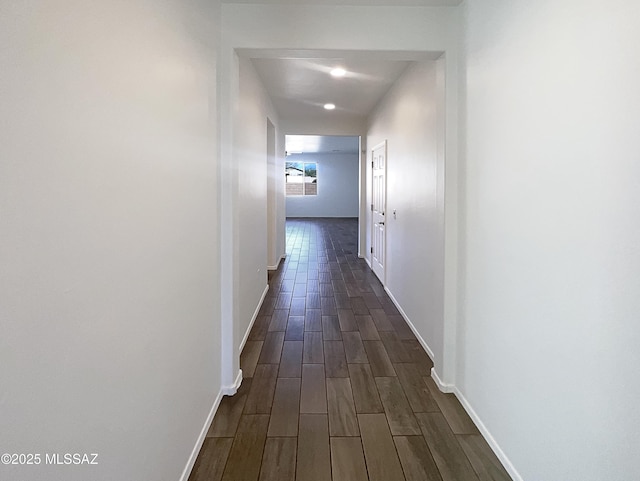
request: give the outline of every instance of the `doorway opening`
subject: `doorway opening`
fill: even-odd
[[[359,224],[364,221],[360,218],[360,193],[361,165],[360,136],[316,135],[285,135],[285,195],[286,199],[285,214],[288,222],[294,219],[306,218],[357,219]]]
[[[359,180],[360,176],[360,136],[285,135],[285,187],[286,205],[285,212],[287,218],[359,218],[360,198]]]

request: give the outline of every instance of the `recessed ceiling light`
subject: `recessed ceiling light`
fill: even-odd
[[[335,67],[337,68],[332,69],[330,73],[333,77],[341,77],[345,76],[346,72],[346,70],[342,68],[339,67]]]
[[[335,104],[329,103],[328,103],[324,105],[324,108],[327,110],[334,110],[336,108]]]

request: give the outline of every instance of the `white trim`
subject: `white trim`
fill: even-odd
[[[523,481],[523,479],[506,455],[499,446],[497,442],[475,412],[467,400],[456,386],[452,384],[445,384],[438,375],[434,366],[431,370],[431,376],[440,390],[446,393],[453,393],[458,399],[463,407],[477,427],[482,435],[514,481]],[[434,359],[433,352],[417,330],[389,289],[385,286],[385,291],[413,332],[416,337],[431,359]]]
[[[240,369],[239,368],[236,378],[234,382],[231,386],[223,386],[221,390],[222,394],[224,395],[231,396],[235,395],[240,386],[242,382],[243,378],[242,370]]]
[[[432,361],[434,361],[435,357],[433,352],[427,343],[422,337],[409,318],[402,308],[389,289],[385,285],[384,289],[406,322],[416,337],[419,342],[425,350]]]
[[[274,266],[267,266],[267,270],[272,271],[273,271],[277,270],[281,262],[286,258],[286,254],[283,254],[278,260],[276,265]]]
[[[180,478],[180,481],[188,481],[188,479],[194,466],[207,434],[224,394],[222,390],[221,390],[216,397],[211,408],[200,434],[197,439],[191,454],[184,469]]]
[[[371,171],[371,194],[373,197],[373,184],[374,180],[373,169],[373,156],[375,151],[381,148],[384,148],[384,184],[383,188],[384,192],[383,216],[387,209],[387,176],[388,154],[387,139],[385,139],[370,149],[371,155],[372,170]],[[380,279],[378,275],[372,267],[372,252],[370,249],[370,254],[371,262],[369,262],[369,266],[374,273],[379,279],[383,285],[386,285],[387,259],[387,227],[385,222],[385,225],[383,235],[383,254],[382,279]],[[370,215],[370,233],[371,245],[373,244],[374,232],[374,227],[373,212]],[[369,158],[366,159],[366,166],[368,167]]]
[[[251,330],[258,316],[258,315],[269,289],[269,285],[267,284],[259,302],[254,313],[251,321],[240,344],[238,353],[241,353],[248,339]]]
[[[453,393],[456,389],[454,385],[450,384],[445,384],[441,379],[437,373],[437,372],[434,365],[431,370],[431,376],[434,381],[441,392],[448,393]]]
[[[365,257],[363,257],[369,268],[373,271],[370,260],[369,259],[366,255]]]
[[[470,404],[458,388],[454,386],[453,388],[453,392],[475,424],[478,428],[480,432],[504,467],[514,481],[523,481],[523,479],[499,445],[488,429],[481,420]]]

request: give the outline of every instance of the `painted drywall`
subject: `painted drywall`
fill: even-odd
[[[435,7],[355,6],[287,5],[223,4],[223,34],[234,48],[253,49],[315,49],[403,51],[443,51],[454,46],[456,29],[451,30],[452,24],[456,22],[456,8]]]
[[[366,118],[362,118],[358,116],[351,118],[346,118],[342,117],[336,119],[331,116],[331,112],[323,111],[321,115],[301,118],[297,117],[285,117],[281,119],[281,126],[282,130],[291,135],[295,134],[308,135],[343,135],[360,136],[366,134]]]
[[[138,0],[102,2],[28,1],[3,3],[0,24],[0,260],[0,434],[3,453],[41,453],[41,465],[0,465],[1,480],[180,480],[220,390],[218,246],[215,143],[215,69],[218,2],[165,0],[152,3]],[[56,466],[45,464],[45,453],[98,453],[97,466]]]
[[[219,86],[221,137],[222,186],[224,191],[233,175],[232,156],[230,150],[233,134],[230,125],[237,99],[237,78],[232,68],[236,51],[252,51],[252,55],[272,56],[275,50],[288,48],[288,55],[304,56],[316,51],[339,50],[384,52],[391,58],[399,58],[408,52],[443,52],[446,59],[444,81],[446,85],[446,137],[445,215],[445,242],[444,341],[448,348],[444,355],[442,375],[445,382],[452,383],[455,377],[457,305],[457,208],[458,92],[458,60],[459,22],[458,9],[451,7],[382,7],[352,6],[223,4],[222,9],[222,26]],[[296,120],[280,119],[283,133],[361,135],[357,130],[362,127],[359,121],[345,122],[352,131],[336,131],[328,120],[326,130],[317,128],[320,123],[316,118],[307,124],[315,126],[313,132],[300,129],[288,130],[287,126],[296,125]],[[233,229],[232,219],[236,214],[233,191],[229,189],[223,196],[222,229],[226,233]],[[229,259],[229,265],[225,265],[223,256],[223,293],[233,285],[233,269]],[[233,243],[223,235],[223,252],[234,254]],[[364,192],[361,188],[361,219],[366,216]],[[359,251],[364,252],[365,226],[361,223],[361,240]],[[225,379],[232,379],[234,368],[231,360]],[[223,306],[226,312],[230,311],[229,306]]]
[[[267,268],[275,266],[284,255],[285,245],[284,182],[279,173],[284,170],[284,135],[279,131],[277,116],[248,57],[239,57],[234,50],[229,51],[222,45],[218,62],[218,99],[220,178],[220,226],[221,256],[220,275],[222,326],[222,384],[232,394],[241,380],[239,359],[241,350],[267,289]],[[268,121],[275,127],[275,159],[270,158],[269,153],[273,147],[267,139]],[[277,236],[270,241],[275,248],[275,258],[271,259],[268,249],[269,234]],[[271,223],[274,216],[276,220],[275,228]],[[229,92],[222,87],[232,87]]]
[[[274,136],[277,140],[278,119],[275,112],[250,60],[242,57],[239,60],[239,102],[234,125],[234,161],[237,171],[237,215],[235,220],[237,232],[236,244],[239,252],[236,292],[235,296],[237,304],[236,341],[238,352],[258,309],[267,285],[267,266],[268,224],[267,220],[268,186],[268,173],[272,175],[277,166],[268,159],[267,118],[274,126]],[[274,179],[272,188],[276,188]]]
[[[286,196],[286,217],[358,217],[359,209],[358,195],[359,191],[359,154],[295,154],[287,157],[285,161],[298,162],[315,162],[317,166],[317,195],[311,196]]]
[[[277,209],[278,205],[277,198],[281,190],[279,185],[282,181],[278,167],[277,144],[277,132],[271,120],[267,119],[266,123],[267,159],[267,265],[269,270],[276,270],[280,260],[277,247],[278,237],[276,229],[278,224],[277,219]]]
[[[269,160],[268,174],[269,182],[268,191],[269,189],[268,202],[270,209],[267,220],[269,231],[271,238],[271,249],[268,253],[268,269],[272,270],[276,270],[285,256],[286,246],[285,224],[286,220],[285,187],[282,173],[285,167],[285,136],[281,127],[276,129],[275,125],[272,134],[275,142],[273,156]]]
[[[275,179],[275,220],[269,220],[274,222],[273,227],[275,234],[275,251],[273,257],[269,259],[269,266],[274,267],[283,260],[286,254],[286,235],[285,231],[286,217],[286,213],[285,184],[281,174],[285,167],[285,136],[283,128],[276,129],[276,160],[273,166],[272,174]]]
[[[438,144],[444,140],[438,138],[439,115],[443,118],[444,112],[438,110],[438,97],[437,62],[418,62],[409,67],[382,100],[370,117],[367,143],[369,152],[382,142],[387,140],[387,168],[386,173],[387,195],[385,219],[386,235],[386,261],[385,284],[388,290],[428,347],[437,370],[442,367],[444,328],[443,310],[444,202],[444,158],[438,155]],[[371,183],[367,182],[367,203],[371,203]],[[369,246],[371,224],[369,212],[367,219]],[[367,178],[370,179],[371,164],[367,161]]]
[[[379,6],[387,6],[390,0],[350,0],[347,2],[341,0],[223,0],[224,3],[244,3],[267,4],[291,4],[338,5],[342,5],[346,3],[350,5]],[[461,0],[393,0],[393,4],[399,6],[455,6],[459,4]]]
[[[463,271],[464,313],[460,351],[464,352],[458,376],[458,387],[525,481],[583,481],[640,479],[640,417],[637,413],[640,385],[637,367],[640,361],[638,319],[640,315],[640,135],[640,62],[640,4],[634,0],[618,0],[611,2],[555,1],[468,0],[466,13],[467,45],[466,61],[467,133],[463,229],[465,262]]]

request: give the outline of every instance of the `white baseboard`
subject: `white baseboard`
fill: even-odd
[[[283,254],[278,260],[276,265],[274,266],[267,266],[267,270],[273,271],[277,270],[281,262],[286,258],[286,254]]]
[[[453,391],[465,410],[471,418],[495,454],[514,481],[523,481],[522,477],[513,465],[490,432],[481,420],[468,401],[456,386],[454,386]]]
[[[190,456],[180,478],[180,481],[188,481],[188,479],[194,466],[207,434],[224,394],[221,390],[216,397],[202,429]]]
[[[258,316],[258,315],[269,289],[269,285],[267,284],[259,302],[255,310],[250,323],[244,335],[239,347],[239,352],[241,353],[247,341],[252,328]]]
[[[371,263],[368,257],[364,256],[366,257],[362,257],[364,258],[366,263],[371,270],[373,270]]]
[[[434,361],[435,357],[433,351],[419,333],[412,322],[402,308],[389,289],[385,285],[384,289],[404,319],[407,323],[419,342],[425,350],[432,361]]]
[[[455,390],[455,386],[451,384],[444,383],[437,373],[434,365],[431,370],[431,376],[434,381],[441,392],[448,393],[453,393]]]
[[[243,379],[242,371],[243,370],[239,369],[236,378],[231,386],[223,386],[221,390],[222,394],[224,395],[231,396],[235,395],[241,384]]]
[[[447,384],[442,381],[434,367],[431,371],[431,376],[438,387],[442,392],[449,393],[453,393],[458,399],[463,407],[477,427],[495,454],[514,481],[523,481],[523,479],[499,445],[466,399],[455,385],[451,384]],[[434,360],[433,352],[417,330],[389,289],[385,285],[385,290],[392,301],[416,337],[431,359]]]

